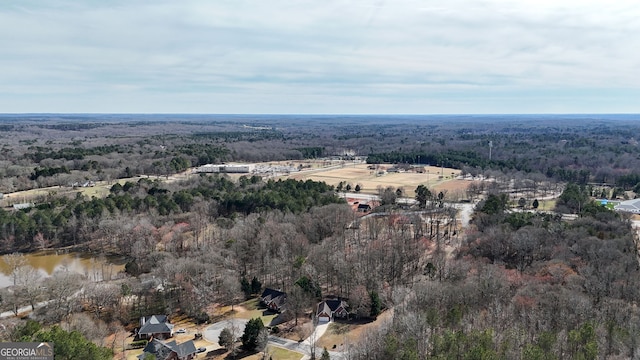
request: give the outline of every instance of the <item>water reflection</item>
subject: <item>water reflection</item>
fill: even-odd
[[[124,270],[125,259],[121,258],[105,257],[92,254],[82,253],[65,253],[61,251],[44,251],[22,255],[26,261],[26,263],[39,271],[43,277],[49,276],[58,270],[66,270],[75,272],[87,276],[88,280],[97,281],[114,278],[118,272]],[[14,284],[11,276],[11,270],[5,261],[6,255],[0,256],[0,289]]]

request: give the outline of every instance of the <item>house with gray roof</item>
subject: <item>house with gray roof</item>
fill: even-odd
[[[177,344],[175,340],[166,343],[154,338],[144,348],[142,354],[137,357],[141,360],[149,355],[153,355],[158,360],[189,360],[194,358],[197,351],[195,345],[192,340],[190,340],[181,344]]]
[[[137,333],[139,338],[143,339],[156,338],[161,339],[165,339],[169,338],[173,336],[173,331],[174,325],[170,323],[166,315],[151,315],[153,316],[141,317],[140,322],[140,328]]]
[[[629,200],[620,202],[618,205],[614,206],[614,210],[618,211],[622,211],[636,214],[640,214],[640,199],[632,199],[634,200]]]

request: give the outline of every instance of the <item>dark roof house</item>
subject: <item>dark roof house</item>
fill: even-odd
[[[348,310],[347,312],[348,305],[345,301],[338,299],[329,299],[331,300],[326,300],[318,304],[317,308],[316,317],[319,322],[328,322],[332,320],[337,317],[340,318],[344,318],[348,316]]]
[[[153,316],[141,317],[140,322],[140,328],[138,331],[138,336],[141,338],[158,338],[163,339],[168,338],[173,336],[173,329],[174,325],[169,323],[168,317],[165,315],[151,315]]]
[[[260,297],[260,301],[262,305],[263,305],[269,309],[277,312],[282,311],[286,302],[287,295],[283,292],[269,288],[265,288],[265,289]]]
[[[194,358],[196,353],[196,347],[192,340],[190,340],[181,344],[177,344],[175,340],[165,343],[154,338],[144,348],[142,354],[138,356],[138,359],[144,359],[149,354],[154,355],[157,360],[189,360]]]
[[[368,202],[358,204],[357,211],[360,212],[369,212],[381,204],[377,201],[373,200]]]

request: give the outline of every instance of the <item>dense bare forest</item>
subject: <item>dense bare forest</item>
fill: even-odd
[[[345,359],[621,359],[639,357],[640,313],[640,273],[636,234],[629,215],[613,212],[592,200],[596,198],[631,198],[640,185],[640,159],[636,138],[640,124],[631,116],[396,117],[268,116],[113,116],[0,116],[2,146],[0,174],[0,192],[9,192],[90,181],[111,181],[107,196],[43,194],[33,206],[25,209],[0,208],[0,250],[5,253],[72,246],[106,255],[127,255],[126,271],[108,282],[86,284],[81,297],[69,297],[86,281],[62,272],[45,279],[29,271],[16,255],[13,265],[14,287],[2,290],[2,307],[7,311],[53,298],[49,306],[35,310],[35,319],[46,325],[63,321],[99,345],[107,334],[134,324],[140,316],[152,313],[181,313],[205,323],[211,304],[233,304],[255,294],[248,281],[288,291],[291,317],[305,316],[316,301],[329,294],[348,299],[352,318],[375,318],[385,308],[394,316],[342,351]],[[457,168],[492,181],[474,183],[468,201],[476,200],[471,223],[461,227],[457,205],[451,199],[425,188],[416,189],[415,203],[398,201],[402,189],[380,189],[382,206],[367,217],[355,212],[331,185],[310,181],[269,179],[258,176],[195,175],[180,181],[166,182],[161,179],[199,165],[232,161],[247,162],[365,156],[368,163],[425,164]],[[557,193],[556,209],[539,209],[529,201],[513,201],[513,192]],[[25,330],[21,322],[7,323],[3,338],[17,340]],[[144,175],[136,181],[114,181]],[[568,219],[562,213],[576,214]]]

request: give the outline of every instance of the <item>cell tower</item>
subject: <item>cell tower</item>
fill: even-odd
[[[492,152],[493,142],[491,141],[489,141],[489,161],[491,161],[492,156]]]

